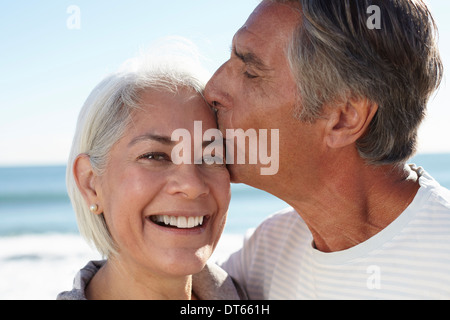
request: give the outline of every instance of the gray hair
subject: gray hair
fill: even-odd
[[[202,95],[205,84],[190,72],[170,65],[149,67],[134,61],[128,61],[127,69],[109,76],[99,83],[88,97],[80,113],[67,167],[66,182],[69,196],[76,214],[78,226],[81,234],[88,243],[93,244],[102,255],[106,257],[118,253],[115,244],[108,230],[103,214],[97,216],[91,212],[76,184],[74,177],[73,166],[76,159],[80,154],[87,154],[94,171],[98,175],[104,174],[108,161],[108,156],[112,147],[123,135],[130,124],[132,111],[140,108],[140,94],[143,90],[152,89],[160,91],[175,92],[182,88],[190,88]]]
[[[351,97],[365,97],[378,105],[378,110],[365,135],[357,141],[357,147],[361,157],[372,164],[402,164],[416,152],[418,128],[425,115],[427,103],[433,91],[438,88],[442,78],[443,68],[437,46],[437,28],[429,10],[423,0],[268,0],[272,2],[290,4],[301,11],[302,20],[294,33],[288,56],[294,74],[297,80],[299,92],[299,106],[295,116],[304,121],[314,122],[321,114],[323,105]],[[371,29],[366,25],[370,15],[366,12],[371,5],[379,6],[381,22],[380,29]]]

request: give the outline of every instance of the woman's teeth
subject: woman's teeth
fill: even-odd
[[[176,227],[182,229],[193,228],[203,224],[204,216],[190,217],[185,217],[181,216],[177,217],[175,216],[161,215],[157,215],[153,216],[150,216],[151,221],[155,222],[156,224]]]

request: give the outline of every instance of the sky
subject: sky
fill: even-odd
[[[124,61],[137,55],[141,51],[174,37],[182,37],[194,43],[202,57],[202,63],[210,76],[228,58],[232,37],[257,5],[260,0],[167,0],[163,1],[143,0],[57,0],[18,0],[12,1],[0,0],[0,166],[65,164],[69,153],[79,111],[90,92],[106,75],[118,69]],[[439,44],[445,68],[444,80],[438,93],[431,100],[428,109],[428,115],[419,132],[419,153],[450,153],[450,84],[448,79],[450,63],[450,0],[429,0],[428,3],[439,27],[440,39]]]

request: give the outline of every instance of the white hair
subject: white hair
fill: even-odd
[[[91,204],[87,204],[76,184],[73,169],[74,163],[77,157],[82,154],[88,155],[94,171],[98,176],[104,174],[108,161],[109,152],[113,146],[122,136],[130,123],[132,111],[139,108],[141,91],[148,89],[154,89],[160,91],[177,92],[182,88],[189,88],[202,95],[204,84],[191,70],[186,71],[178,63],[155,63],[153,59],[147,56],[143,56],[128,61],[118,72],[108,76],[96,86],[87,99],[80,113],[67,167],[66,182],[69,196],[76,214],[79,230],[84,239],[90,244],[94,246],[105,258],[118,252],[105,221],[103,214],[97,215],[90,212],[89,208]]]

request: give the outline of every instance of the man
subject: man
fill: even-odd
[[[252,299],[357,299],[450,298],[450,192],[442,187],[421,168],[407,166],[406,161],[415,153],[417,132],[424,115],[429,97],[439,85],[442,75],[442,67],[436,43],[436,27],[423,0],[397,0],[381,1],[359,0],[265,0],[255,10],[233,39],[231,57],[215,74],[207,85],[205,95],[209,103],[217,109],[219,127],[225,133],[225,129],[279,129],[279,172],[274,176],[260,175],[259,165],[232,164],[229,168],[234,182],[247,184],[265,190],[287,202],[292,207],[270,217],[247,238],[242,249],[230,257],[223,267],[243,285]]]

